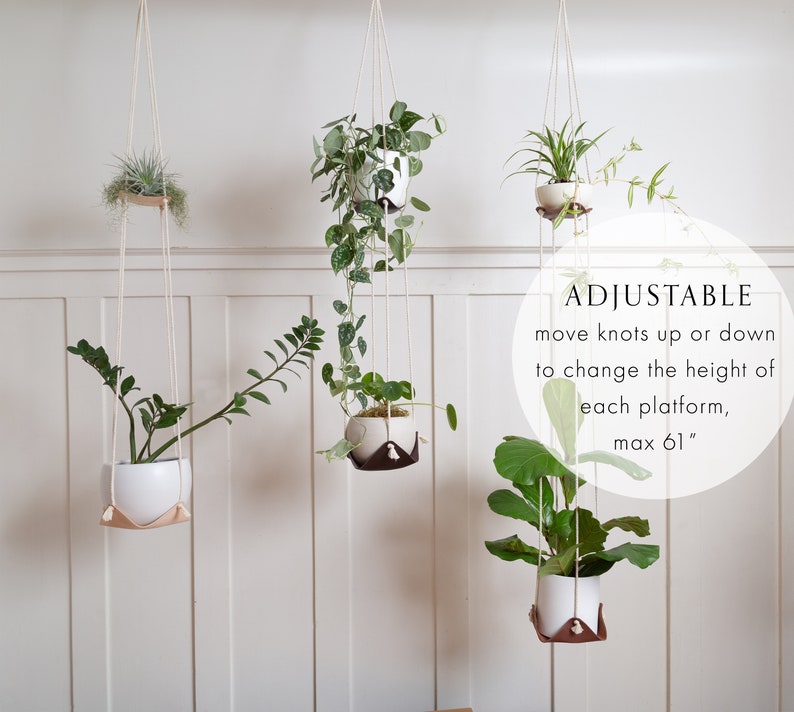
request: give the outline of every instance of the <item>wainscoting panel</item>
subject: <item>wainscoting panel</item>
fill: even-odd
[[[183,444],[194,474],[191,523],[141,533],[100,527],[99,469],[111,456],[111,397],[95,373],[64,349],[83,337],[115,353],[115,259],[111,251],[0,253],[0,316],[6,335],[0,357],[4,477],[0,486],[0,710],[12,712],[188,711],[217,712],[416,712],[470,706],[477,712],[673,711],[727,710],[793,712],[794,582],[791,467],[794,463],[792,417],[752,467],[711,492],[670,502],[635,501],[602,492],[597,501],[602,516],[647,515],[663,558],[646,572],[621,564],[601,582],[609,641],[586,646],[540,645],[527,618],[535,588],[534,567],[501,561],[487,553],[482,541],[530,530],[490,512],[487,494],[506,485],[492,467],[493,451],[504,435],[531,435],[513,386],[511,352],[515,318],[538,259],[530,250],[418,251],[409,279],[413,376],[419,400],[456,404],[461,424],[450,432],[442,411],[417,407],[417,428],[426,439],[417,466],[391,472],[363,472],[315,453],[340,439],[344,420],[318,373],[324,360],[335,362],[336,320],[331,301],[341,296],[321,250],[175,250],[176,340],[180,401],[193,403],[189,422],[195,425],[251,382],[246,369],[269,370],[266,350],[305,314],[320,320],[327,342],[313,369],[286,375],[287,392],[268,387],[272,406],[250,400],[251,418],[237,414],[231,427],[219,420]],[[124,316],[122,361],[145,393],[169,391],[161,279],[156,251],[131,251]],[[404,303],[398,298],[391,303],[391,373],[408,379]],[[374,338],[366,327],[378,371],[385,370],[384,300],[379,288]],[[794,254],[780,251],[764,255],[794,293]],[[127,443],[122,435],[115,450],[121,458]],[[585,488],[586,504],[596,506],[591,488]]]

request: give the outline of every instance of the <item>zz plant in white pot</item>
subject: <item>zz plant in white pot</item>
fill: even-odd
[[[517,535],[484,543],[490,553],[506,561],[521,561],[537,567],[537,608],[533,607],[534,622],[539,635],[552,640],[570,620],[581,633],[581,621],[594,633],[598,635],[600,613],[599,606],[598,577],[608,572],[619,561],[624,560],[644,570],[659,558],[659,546],[627,542],[608,548],[606,542],[610,533],[618,530],[644,538],[650,534],[649,521],[637,516],[623,516],[600,521],[594,512],[578,505],[577,493],[586,482],[575,472],[577,463],[597,463],[616,467],[635,479],[646,479],[651,473],[630,460],[606,451],[577,452],[576,439],[584,418],[579,408],[581,400],[574,383],[568,379],[556,378],[548,381],[543,388],[544,405],[558,439],[562,453],[536,439],[509,436],[496,448],[494,464],[498,474],[511,482],[513,489],[499,489],[488,495],[488,506],[497,514],[526,522],[536,531],[536,545],[525,542]],[[562,636],[567,639],[568,631],[562,630]],[[577,642],[575,638],[558,642]]]
[[[144,528],[162,516],[177,502],[185,502],[190,494],[191,476],[189,460],[168,459],[167,453],[179,440],[218,420],[231,424],[233,415],[251,415],[246,407],[249,399],[270,405],[270,398],[260,389],[270,383],[277,383],[285,393],[288,385],[282,379],[287,371],[299,376],[296,367],[309,368],[309,362],[320,347],[324,331],[318,327],[316,320],[303,316],[301,322],[274,342],[281,352],[278,357],[271,351],[264,352],[273,363],[273,369],[265,375],[251,367],[246,374],[253,380],[244,388],[234,393],[228,402],[209,416],[174,435],[173,430],[193,405],[168,403],[157,393],[135,399],[135,392],[140,390],[133,375],[124,375],[124,367],[112,364],[103,346],[94,347],[83,338],[74,346],[67,346],[67,352],[78,356],[99,375],[104,385],[117,395],[121,417],[127,420],[128,459],[103,467],[101,485],[103,507],[108,508],[111,503],[110,481],[115,470],[117,508],[137,525],[127,528]]]

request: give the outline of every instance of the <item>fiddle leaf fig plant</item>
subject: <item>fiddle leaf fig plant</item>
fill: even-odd
[[[313,182],[324,177],[328,182],[320,201],[330,203],[335,219],[325,232],[325,243],[330,251],[330,266],[344,280],[345,299],[336,299],[332,306],[339,316],[337,328],[339,360],[336,366],[329,362],[323,366],[322,377],[332,396],[339,398],[342,409],[349,415],[351,406],[357,403],[366,410],[369,406],[368,398],[373,398],[377,405],[413,397],[413,387],[406,381],[386,380],[374,371],[363,375],[358,360],[366,354],[368,345],[362,330],[368,315],[356,312],[354,296],[358,285],[372,283],[374,273],[390,271],[407,260],[413,250],[421,224],[413,212],[429,212],[430,205],[410,193],[410,181],[423,170],[422,155],[446,129],[443,117],[433,114],[429,120],[409,109],[406,103],[398,100],[391,106],[386,124],[362,125],[355,113],[322,126],[328,130],[321,142],[314,140],[315,159],[311,167]],[[322,452],[330,459],[342,458],[356,446],[343,438],[333,447]]]
[[[541,176],[550,184],[561,183],[583,184],[588,182],[586,176],[580,173],[581,162],[589,151],[597,147],[599,141],[608,133],[609,128],[591,139],[584,137],[585,121],[575,126],[570,116],[559,130],[545,125],[542,130],[529,130],[524,138],[532,145],[520,149],[510,156],[509,161],[528,152],[532,156],[507,176],[526,173]],[[674,188],[662,189],[663,175],[670,163],[664,163],[647,181],[636,175],[630,178],[619,177],[618,172],[625,158],[631,153],[641,151],[642,147],[633,138],[595,171],[596,178],[590,181],[590,185],[618,182],[627,185],[627,200],[629,207],[633,207],[635,195],[638,189],[643,192],[649,205],[657,198],[670,205],[678,212],[683,212],[675,202]],[[554,219],[554,226],[558,228],[564,218],[582,213],[576,204],[572,193]]]
[[[627,542],[607,549],[606,540],[611,531],[619,530],[644,538],[650,534],[649,521],[637,516],[622,516],[601,522],[592,511],[575,505],[577,491],[586,482],[575,473],[576,463],[594,462],[615,467],[636,479],[647,479],[652,473],[628,459],[606,451],[577,453],[577,436],[584,419],[580,409],[581,399],[572,380],[558,378],[547,381],[543,389],[544,404],[562,452],[533,439],[508,435],[496,449],[494,463],[498,473],[512,483],[513,489],[499,489],[488,495],[488,506],[497,514],[525,522],[539,532],[542,541],[540,549],[523,541],[517,534],[503,539],[484,542],[488,552],[506,561],[520,560],[539,567],[538,575],[576,576],[578,552],[578,577],[598,576],[610,570],[615,563],[624,559],[640,568],[646,568],[659,558],[659,546]]]
[[[102,378],[103,384],[115,393],[117,389],[119,403],[128,421],[129,462],[133,464],[153,462],[178,441],[175,435],[160,442],[154,442],[160,431],[174,427],[188,411],[191,404],[169,404],[157,393],[133,401],[133,393],[140,390],[133,375],[123,376],[124,367],[112,364],[104,348],[93,346],[82,338],[75,346],[68,346],[67,351],[78,356]],[[223,420],[232,425],[231,415],[250,415],[246,407],[250,399],[271,405],[270,398],[260,389],[270,383],[277,383],[285,393],[288,385],[282,378],[287,371],[301,377],[294,367],[301,366],[308,369],[315,352],[320,349],[324,332],[315,320],[303,315],[300,323],[283,335],[285,342],[280,339],[274,341],[281,353],[277,356],[271,351],[263,351],[274,364],[273,369],[264,376],[254,368],[248,369],[247,375],[254,380],[240,391],[235,392],[230,400],[213,414],[182,431],[181,436],[185,437],[217,420]]]
[[[148,152],[144,150],[140,155],[133,152],[129,155],[122,157],[116,156],[116,175],[102,188],[102,199],[104,204],[110,211],[117,212],[121,210],[124,194],[147,197],[158,197],[167,196],[169,210],[179,228],[186,229],[189,222],[189,210],[186,191],[179,185],[179,175],[165,171],[167,161],[154,151]]]

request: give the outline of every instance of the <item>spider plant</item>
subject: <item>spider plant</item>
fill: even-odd
[[[605,131],[592,139],[584,138],[583,133],[585,122],[574,127],[569,116],[559,131],[545,125],[542,131],[529,130],[525,138],[539,145],[521,149],[513,154],[510,159],[524,150],[534,154],[534,157],[523,163],[515,173],[535,173],[548,178],[549,183],[581,182],[578,172],[579,162],[587,152],[596,146],[598,142],[609,130]]]

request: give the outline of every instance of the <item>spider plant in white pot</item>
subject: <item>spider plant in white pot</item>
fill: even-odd
[[[590,212],[594,186],[600,183],[620,182],[627,185],[627,198],[629,207],[633,206],[635,193],[638,188],[645,192],[648,204],[657,198],[672,204],[677,209],[673,187],[663,192],[660,187],[663,181],[663,174],[669,163],[660,167],[648,181],[636,175],[629,179],[619,177],[618,169],[628,154],[643,150],[634,138],[595,170],[595,178],[588,181],[587,172],[583,170],[589,154],[610,130],[603,131],[593,139],[584,137],[585,121],[575,126],[570,117],[559,130],[546,126],[539,130],[529,130],[524,138],[531,145],[515,152],[508,161],[527,152],[532,156],[508,176],[524,173],[533,174],[548,182],[538,184],[534,190],[539,214],[552,220],[557,228],[564,219]]]

